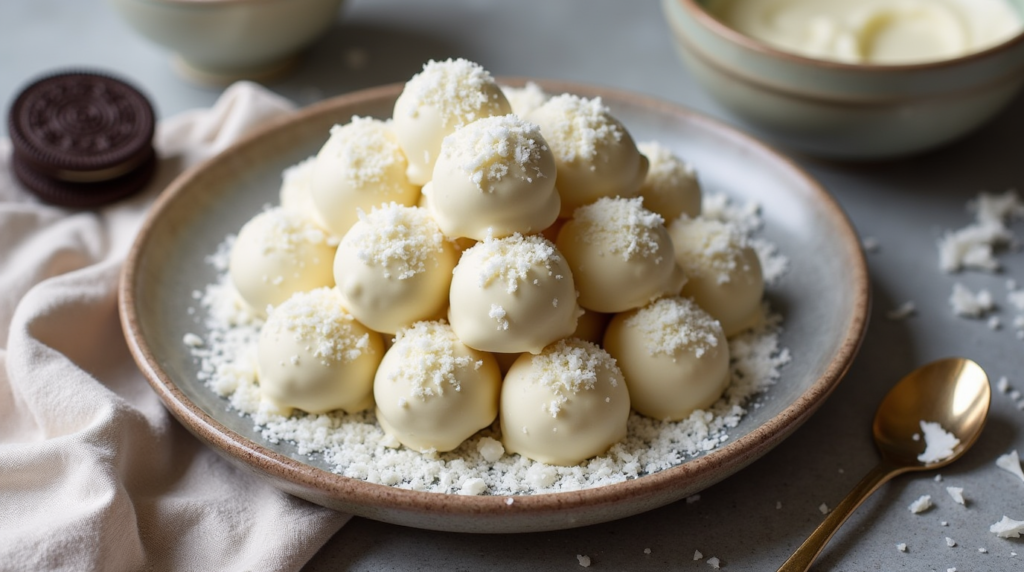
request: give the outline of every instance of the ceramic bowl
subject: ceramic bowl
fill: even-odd
[[[767,290],[771,306],[785,316],[780,344],[790,350],[793,360],[782,369],[782,376],[729,434],[729,440],[714,450],[659,472],[616,484],[575,491],[507,497],[495,495],[472,496],[411,491],[340,476],[321,458],[301,455],[291,443],[271,443],[261,437],[252,420],[237,413],[200,380],[200,367],[182,340],[187,332],[207,336],[192,294],[217,278],[206,257],[268,203],[277,203],[282,170],[315,153],[327,139],[332,124],[348,122],[353,115],[389,118],[403,85],[393,85],[342,96],[305,109],[272,124],[176,179],[162,194],[144,224],[126,262],[120,290],[120,312],[127,341],[138,365],[166,406],[184,425],[228,460],[303,499],[368,518],[421,528],[467,532],[519,532],[561,529],[617,519],[662,506],[695,493],[742,469],[786,438],[824,402],[850,366],[866,328],[869,302],[868,275],[857,236],[839,206],[820,185],[787,159],[742,133],[675,105],[631,94],[582,85],[537,81],[547,93],[569,92],[588,97],[600,96],[638,141],[657,140],[693,163],[707,193],[725,193],[738,202],[755,201],[763,205],[764,236],[789,258],[789,272]]]
[[[149,39],[173,50],[176,69],[186,77],[201,83],[224,84],[240,79],[266,79],[287,70],[299,52],[328,30],[336,20],[342,0],[108,0],[111,4],[137,32]]]
[[[707,12],[702,0],[661,0],[677,49],[691,74],[724,106],[755,131],[789,148],[819,156],[843,159],[880,159],[915,154],[959,138],[991,119],[1013,99],[1024,83],[1024,34],[976,54],[938,62],[909,65],[855,65],[812,59],[784,52],[732,30]],[[1024,11],[1024,0],[1011,0],[1015,8]]]

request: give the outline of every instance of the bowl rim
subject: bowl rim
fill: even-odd
[[[814,58],[783,50],[731,28],[704,8],[699,0],[662,0],[666,2],[678,2],[693,18],[707,29],[728,41],[764,55],[805,65],[832,70],[889,73],[904,73],[949,68],[994,56],[1024,43],[1024,30],[1002,42],[979,51],[969,53],[959,57],[918,63],[900,64],[858,64]]]
[[[154,202],[125,260],[119,285],[119,313],[126,341],[136,363],[167,409],[190,430],[230,457],[268,475],[286,490],[318,503],[325,498],[350,505],[456,517],[520,513],[542,514],[614,505],[617,501],[670,495],[681,483],[711,484],[699,478],[705,470],[724,469],[724,479],[774,447],[810,417],[837,386],[850,367],[867,330],[871,299],[867,265],[857,234],[838,202],[812,177],[790,159],[752,136],[677,104],[639,94],[586,84],[528,78],[498,77],[500,85],[522,85],[531,80],[550,93],[587,93],[591,97],[605,97],[677,116],[711,129],[751,150],[763,160],[774,162],[801,180],[830,219],[851,259],[854,296],[849,324],[841,334],[838,349],[818,379],[783,410],[748,433],[710,452],[657,473],[609,485],[573,491],[524,495],[491,495],[473,496],[409,490],[358,480],[320,469],[273,451],[230,430],[191,401],[161,367],[141,330],[135,286],[139,276],[139,268],[161,213],[183,198],[193,182],[231,157],[243,154],[273,131],[337,109],[387,98],[394,100],[405,86],[400,82],[337,96],[268,122],[215,156],[188,169],[171,182]]]

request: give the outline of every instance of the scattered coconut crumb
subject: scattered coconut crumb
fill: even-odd
[[[1017,450],[1014,450],[1009,453],[1001,456],[996,460],[996,465],[1016,476],[1024,483],[1024,470],[1022,470]]]
[[[693,557],[693,560],[696,561],[703,559],[703,555],[699,550],[695,550]]]
[[[943,478],[941,474],[936,474],[934,478],[934,481],[937,482],[942,482]]]
[[[1010,304],[1018,310],[1024,311],[1024,290],[1011,291],[1007,296],[1007,299]]]
[[[822,503],[818,508],[820,512],[824,515],[828,514],[830,510],[826,504]]]
[[[871,253],[876,252],[880,250],[880,243],[878,239],[874,237],[870,236],[865,236],[862,241],[862,245],[865,251]]]
[[[940,525],[944,527],[946,527],[948,526],[948,522],[946,521],[940,521]]]
[[[945,537],[945,541],[947,546],[950,547],[954,547],[957,545],[956,541],[949,537]]]
[[[195,334],[191,333],[186,333],[183,337],[183,343],[190,347],[197,348],[203,346],[204,342],[202,338]]]
[[[689,504],[693,504],[699,501],[701,497],[698,493],[694,495],[686,497],[686,503]]]
[[[463,484],[458,494],[474,496],[483,494],[486,490],[486,484],[484,480],[480,478],[468,478]]]
[[[715,569],[719,569],[720,567],[720,562],[719,558],[715,557],[710,557],[712,558],[707,559],[707,563],[711,568]]]
[[[649,547],[644,549],[644,554],[649,555],[651,554],[651,547],[650,549]]]
[[[1001,319],[996,316],[992,316],[987,320],[987,325],[991,330],[995,331],[1001,329],[1002,325]]]
[[[982,547],[978,547],[978,552],[984,554],[988,553],[988,552],[987,548]]]
[[[906,301],[898,307],[887,312],[886,316],[888,320],[899,321],[908,318],[916,313],[916,307],[913,301]]]
[[[927,510],[932,506],[931,497],[930,495],[923,495],[909,505],[908,509],[915,514],[919,514]]]
[[[912,436],[912,440],[916,442],[920,441],[921,438],[920,433],[914,433]]]
[[[776,504],[776,509],[778,510],[782,509],[782,503],[781,501],[777,501]]]
[[[1011,390],[1011,386],[1006,376],[1001,376],[998,380],[996,385],[998,390],[1002,393],[1006,394]]]
[[[1022,533],[1024,533],[1024,521],[1019,521],[1011,519],[1004,515],[1000,521],[990,526],[990,532],[994,533],[1001,538],[1020,538]],[[1010,554],[1015,557],[1015,552]]]
[[[938,462],[946,459],[950,457],[954,454],[954,450],[960,443],[959,439],[944,430],[939,423],[932,422],[928,422],[921,420],[920,424],[924,437],[926,445],[925,451],[917,457],[919,461],[928,464]]]
[[[945,488],[946,489],[951,498],[957,503],[961,505],[965,505],[965,500],[963,496],[963,487],[956,487],[950,486]]]
[[[510,497],[509,497],[505,499],[505,504],[509,506],[513,505],[515,501],[514,498]]]
[[[957,572],[957,571],[956,567],[950,567],[952,568],[947,568],[947,572]]]
[[[901,552],[907,552],[907,544],[905,543],[897,543],[896,546],[897,550]]]
[[[976,293],[972,292],[965,286],[958,282],[953,285],[953,291],[949,299],[949,302],[955,315],[963,317],[974,318],[979,318],[983,316],[994,308],[994,303],[991,295],[988,290],[982,289]]]
[[[589,556],[583,555],[577,555],[576,557],[578,561],[580,566],[585,568],[591,566],[591,560]]]
[[[976,201],[969,204],[976,212],[976,222],[959,230],[945,233],[938,242],[940,270],[950,273],[966,268],[995,272],[1000,267],[994,256],[994,248],[998,245],[1009,243],[1014,237],[1006,226],[1007,219],[1024,216],[1024,204],[1013,190],[1000,195],[981,193]]]

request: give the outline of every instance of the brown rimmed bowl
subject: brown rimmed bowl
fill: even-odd
[[[182,338],[188,332],[203,334],[201,319],[187,312],[195,303],[191,294],[215,279],[215,271],[204,259],[266,204],[277,202],[281,171],[318,151],[333,124],[347,122],[352,115],[389,117],[402,85],[385,86],[330,99],[267,125],[214,158],[182,174],[161,195],[142,228],[126,262],[120,286],[120,315],[131,353],[157,394],[185,427],[231,462],[264,478],[282,490],[321,505],[373,519],[415,527],[448,531],[502,533],[562,529],[618,519],[659,507],[691,495],[735,473],[773,448],[811,416],[838,384],[854,359],[867,325],[869,305],[868,274],[857,236],[836,201],[814,180],[786,158],[748,136],[676,105],[636,95],[583,85],[537,81],[549,93],[569,92],[589,97],[600,96],[639,141],[658,140],[694,164],[707,192],[724,192],[739,201],[753,200],[763,205],[764,233],[790,259],[790,271],[768,290],[768,300],[785,318],[781,342],[794,356],[781,377],[718,449],[672,468],[623,483],[572,492],[516,496],[511,504],[502,496],[467,496],[409,491],[335,475],[321,459],[302,456],[288,443],[270,444],[261,438],[248,417],[241,417],[198,379],[198,368]]]
[[[660,0],[677,49],[689,72],[724,107],[734,114],[742,124],[785,147],[821,157],[858,160],[887,159],[919,153],[956,140],[983,125],[1008,105],[1024,85],[1024,33],[991,48],[953,59],[909,65],[859,65],[814,59],[783,51],[735,31],[718,20],[705,9],[706,0]],[[1024,0],[1010,0],[1012,7],[1024,16]]]

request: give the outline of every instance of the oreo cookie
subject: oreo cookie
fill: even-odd
[[[156,121],[153,108],[145,96],[124,81],[102,74],[75,71],[44,77],[25,88],[14,101],[9,114],[9,131],[13,147],[12,167],[19,181],[46,202],[61,206],[80,208],[92,208],[132,195],[145,187],[155,173],[156,157],[152,144]]]

